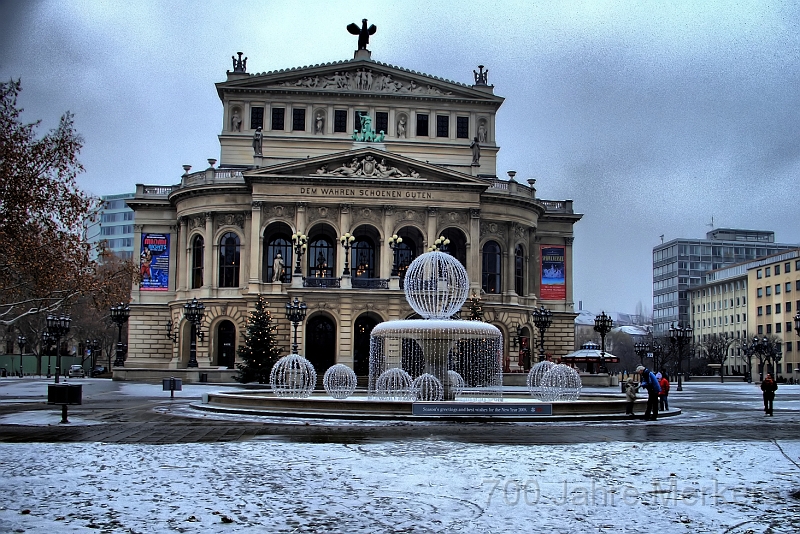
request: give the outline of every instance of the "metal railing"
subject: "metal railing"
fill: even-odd
[[[353,278],[351,281],[353,288],[364,289],[389,289],[389,279],[369,278]]]
[[[310,278],[303,278],[303,287],[316,288],[341,288],[341,278],[325,277],[312,277]]]

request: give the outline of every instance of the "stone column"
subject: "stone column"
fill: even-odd
[[[251,205],[250,243],[249,250],[249,293],[260,293],[260,285],[262,278],[261,244],[263,237],[261,234],[261,214],[262,202],[258,201],[253,201]]]
[[[308,204],[304,202],[296,202],[295,221],[296,233],[304,234],[306,230],[306,211]],[[297,258],[293,253],[291,269],[292,275],[292,279],[291,288],[300,288],[303,286],[302,273],[300,274],[295,273],[295,266],[297,262]],[[307,261],[305,256],[301,262],[301,270],[303,262]]]
[[[213,270],[214,261],[213,260],[217,251],[217,247],[214,242],[213,225],[213,212],[204,212],[205,222],[204,245],[203,270],[203,297],[211,297],[211,288],[216,285],[213,280],[214,275]]]
[[[380,261],[380,272],[378,277],[383,278],[390,278],[393,261],[393,252],[388,245],[388,238],[392,236],[394,228],[393,217],[395,213],[395,206],[391,205],[386,205],[383,209],[382,231],[383,235],[381,242],[377,244]]]
[[[566,296],[565,306],[567,311],[570,311],[574,309],[573,285],[572,283],[573,267],[572,254],[574,238],[575,237],[569,236],[565,238],[565,274]]]
[[[481,271],[480,240],[480,208],[470,208],[470,232],[467,255],[467,268],[470,281],[470,294],[473,292],[480,294],[481,284]]]
[[[505,253],[503,254],[505,265],[503,276],[504,280],[503,282],[504,290],[505,295],[516,296],[515,290],[514,277],[515,268],[514,264],[515,258],[515,244],[517,224],[508,222],[507,225],[508,234],[506,240]]]
[[[175,287],[176,291],[186,291],[190,287],[191,273],[191,248],[188,242],[188,218],[184,216],[178,218],[179,225],[178,244],[176,255],[176,264],[177,262]]]
[[[437,234],[437,223],[438,207],[428,207],[427,212],[426,243],[422,244],[427,251],[427,247],[432,246],[435,240],[439,237]]]

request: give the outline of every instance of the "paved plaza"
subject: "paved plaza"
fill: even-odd
[[[4,494],[0,506],[0,532],[474,532],[489,533],[529,531],[548,532],[798,532],[800,524],[800,386],[780,386],[774,417],[765,417],[760,409],[760,392],[755,384],[688,382],[683,392],[671,392],[671,403],[684,413],[655,423],[636,420],[597,422],[507,423],[484,424],[446,423],[333,422],[215,414],[192,409],[205,392],[224,389],[214,385],[188,385],[172,399],[157,386],[90,379],[73,381],[84,385],[84,404],[70,408],[70,425],[59,425],[60,409],[45,404],[45,379],[0,379],[0,469]]]

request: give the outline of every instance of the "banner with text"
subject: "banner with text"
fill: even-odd
[[[141,237],[141,249],[139,274],[140,276],[140,290],[149,291],[167,291],[169,287],[169,235],[149,233],[143,233]]]
[[[541,274],[540,298],[546,300],[566,300],[565,255],[565,246],[540,246],[541,266],[540,264]]]

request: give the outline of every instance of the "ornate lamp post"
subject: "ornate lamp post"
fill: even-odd
[[[349,251],[351,247],[353,242],[355,241],[355,237],[349,233],[346,233],[339,238],[339,239],[345,251],[345,259],[343,272],[343,276],[350,276],[349,257]]]
[[[644,357],[653,357],[652,370],[656,373],[658,369],[662,348],[660,344],[651,339],[647,342],[637,342],[634,346],[636,354],[640,357],[640,364],[644,366]]]
[[[638,342],[634,344],[634,349],[636,354],[640,359],[640,365],[644,366],[644,357],[650,353],[650,343]]]
[[[388,244],[393,254],[393,261],[391,273],[391,276],[399,276],[397,258],[397,248],[402,242],[402,238],[394,234],[388,240]]]
[[[677,327],[673,323],[669,329],[671,342],[677,347],[678,355],[678,382],[677,391],[683,391],[682,385],[681,366],[683,358],[683,347],[687,345],[691,340],[693,329],[689,326],[685,326],[679,323]],[[687,359],[687,366],[688,364],[688,357]]]
[[[611,330],[613,326],[613,319],[602,311],[600,316],[596,316],[594,330],[600,334],[601,338],[600,370],[600,372],[607,372],[605,365],[605,337]]]
[[[444,237],[445,236],[441,236],[435,240],[432,245],[427,248],[429,252],[435,251],[439,251],[446,252],[446,247],[450,244],[450,240]]]
[[[50,354],[48,354],[53,342],[53,339],[50,333],[46,329],[42,334],[41,338],[42,342],[42,352],[47,354],[48,361],[47,376],[48,380],[51,376],[51,358]]]
[[[186,367],[193,368],[198,368],[197,355],[197,337],[199,336],[202,340],[204,336],[198,329],[199,326],[203,319],[205,311],[205,307],[203,303],[196,298],[194,298],[184,305],[184,317],[190,324],[190,344],[189,361]]]
[[[60,338],[69,332],[71,319],[69,316],[63,314],[59,316],[51,315],[47,316],[46,320],[48,331],[55,342],[57,355],[56,358],[56,364],[55,383],[59,383],[59,376],[61,367]]]
[[[294,274],[301,275],[302,273],[301,264],[301,260],[302,256],[307,249],[307,245],[308,239],[306,235],[298,232],[292,235],[292,241],[294,249],[296,260],[296,265],[295,269]]]
[[[85,343],[88,351],[89,351],[91,367],[90,376],[94,373],[95,367],[97,360],[97,351],[101,348],[100,344],[97,339],[91,340],[87,339]]]
[[[116,354],[114,364],[115,367],[124,367],[124,357],[127,350],[127,344],[123,345],[121,336],[123,325],[128,322],[130,314],[130,306],[126,303],[119,303],[119,304],[110,308],[111,320],[118,326],[118,341],[116,347]]]
[[[20,377],[24,377],[23,367],[22,356],[24,352],[24,349],[27,343],[26,337],[20,334],[17,339],[17,343],[20,349]]]
[[[544,343],[545,333],[552,323],[552,312],[543,306],[539,308],[535,308],[531,313],[532,320],[540,334],[539,351],[539,362],[544,361],[545,356]]]
[[[297,331],[299,324],[303,321],[306,316],[307,310],[307,304],[304,302],[300,302],[296,296],[293,302],[287,302],[285,305],[287,319],[293,324],[294,332],[292,348],[292,353],[297,354],[298,343],[297,342]]]

